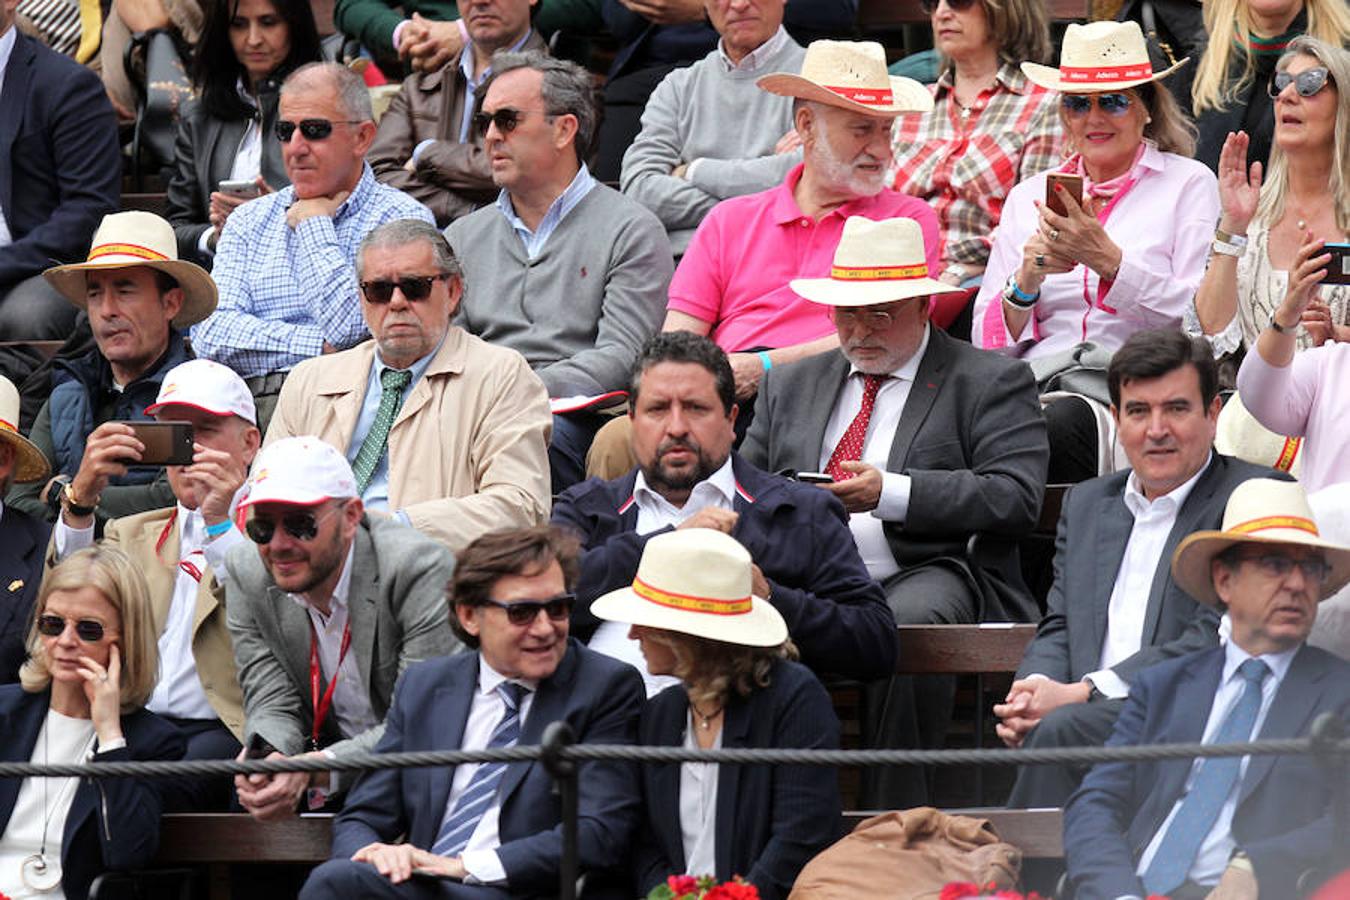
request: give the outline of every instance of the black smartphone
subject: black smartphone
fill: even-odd
[[[834,478],[826,473],[816,472],[797,472],[796,478],[799,482],[815,484],[827,484],[834,483]]]
[[[190,465],[193,458],[194,429],[192,423],[184,421],[166,421],[160,422],[138,421],[124,423],[131,427],[136,437],[144,445],[145,450],[137,465],[157,466],[168,465]]]
[[[1338,242],[1329,242],[1324,244],[1323,253],[1331,254],[1331,258],[1326,267],[1327,274],[1321,283],[1337,285],[1350,284],[1350,243]]]

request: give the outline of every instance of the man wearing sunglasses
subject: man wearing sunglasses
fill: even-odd
[[[376,752],[474,750],[540,743],[545,729],[556,720],[568,723],[580,744],[633,744],[644,695],[634,668],[591,651],[569,636],[569,618],[578,571],[577,541],[558,529],[542,526],[494,532],[473,542],[460,553],[450,591],[453,602],[451,625],[471,651],[413,666],[401,682]],[[421,897],[414,873],[439,879],[424,895],[445,898],[545,897],[557,894],[562,843],[559,810],[549,775],[538,761],[512,764],[471,764],[439,769],[391,769],[369,772],[357,782],[334,826],[333,859],[314,871],[300,896],[302,900]],[[632,771],[623,764],[593,762],[580,764],[576,853],[581,873],[587,876],[587,896],[598,896],[597,870],[612,869],[627,861],[626,851],[637,820],[640,792]]]
[[[241,207],[228,219],[220,239],[212,273],[221,294],[216,314],[192,330],[192,342],[197,355],[228,365],[244,377],[257,403],[259,426],[265,430],[287,371],[304,359],[353,346],[366,336],[353,263],[360,240],[377,225],[394,219],[417,218],[432,222],[430,210],[401,192],[378,183],[364,158],[376,131],[368,91],[361,78],[345,66],[316,62],[295,70],[282,85],[274,139],[282,143],[283,162],[292,185]]]
[[[355,471],[359,494],[367,510],[389,514],[457,551],[482,533],[503,528],[539,524],[547,518],[550,500],[546,458],[551,419],[545,388],[517,351],[488,344],[451,323],[462,293],[461,266],[437,228],[420,220],[397,220],[374,229],[363,241],[357,260],[364,318],[374,339],[349,350],[300,363],[286,381],[267,438],[269,443],[292,435],[315,434],[343,452]]]
[[[1163,662],[1139,673],[1110,741],[1113,746],[1161,743],[1222,744],[1309,736],[1318,716],[1350,717],[1350,663],[1306,644],[1321,600],[1350,582],[1350,549],[1322,537],[1300,484],[1260,478],[1239,485],[1228,500],[1221,528],[1188,535],[1171,558],[1171,575],[1197,601],[1224,614],[1229,635],[1219,646]],[[1303,896],[1346,865],[1344,834],[1336,835],[1336,773],[1301,755],[1103,763],[1093,768],[1064,811],[1066,866],[1076,897],[1117,898],[1165,895],[1177,900],[1281,898]]]
[[[241,509],[246,511],[245,534],[256,547],[240,541],[226,559],[227,617],[244,698],[246,755],[252,759],[315,753],[331,758],[370,750],[379,738],[398,675],[414,661],[452,652],[458,645],[449,629],[444,591],[454,563],[446,548],[398,522],[365,516],[350,465],[337,449],[313,436],[282,439],[266,447],[256,460]],[[234,782],[240,803],[259,820],[274,820],[323,806],[343,787],[334,773],[237,776]]]

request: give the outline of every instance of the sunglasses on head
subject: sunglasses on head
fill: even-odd
[[[976,0],[946,0],[948,8],[955,12],[963,12],[969,9],[975,4]],[[941,0],[920,0],[920,7],[925,14],[931,16],[936,12],[940,4]]]
[[[1133,102],[1133,98],[1128,94],[1114,92],[1095,94],[1064,94],[1061,99],[1062,107],[1068,115],[1075,117],[1086,115],[1092,107],[1095,97],[1098,108],[1107,115],[1117,117],[1125,114]]]
[[[530,110],[518,110],[507,106],[490,113],[486,112],[476,113],[473,118],[473,126],[477,133],[485,136],[490,125],[495,124],[499,132],[504,135],[512,132],[528,114]]]
[[[73,621],[77,636],[86,643],[97,643],[105,637],[105,628],[103,624],[95,620],[88,619],[68,620],[61,616],[53,614],[43,614],[37,618],[37,629],[40,634],[50,637],[58,637],[65,631],[68,621]]]
[[[450,278],[449,273],[440,273],[432,276],[403,276],[396,280],[382,280],[362,281],[359,285],[364,295],[369,302],[376,304],[386,304],[391,301],[394,289],[398,288],[408,301],[423,301],[430,295],[433,284],[437,281]]]
[[[1316,67],[1302,71],[1296,75],[1285,71],[1277,71],[1272,74],[1268,87],[1268,95],[1274,99],[1279,96],[1289,84],[1294,84],[1296,92],[1302,97],[1311,97],[1317,93],[1331,80],[1328,69],[1324,67]]]
[[[292,513],[281,517],[280,526],[288,535],[297,540],[304,541],[311,541],[317,536],[319,524],[338,511],[342,507],[334,507],[323,513],[317,515],[311,511]],[[279,524],[276,520],[255,515],[246,522],[245,531],[248,537],[257,544],[268,544],[272,539]]]
[[[319,141],[324,140],[331,136],[334,124],[360,124],[359,120],[343,120],[333,121],[315,118],[302,120],[298,123],[285,120],[278,120],[275,125],[275,135],[280,142],[289,143],[298,127],[302,136],[308,141]]]
[[[509,622],[516,626],[525,626],[534,622],[541,609],[545,611],[550,620],[561,621],[569,618],[576,598],[573,594],[562,594],[548,600],[538,601],[523,600],[506,603],[490,600],[485,600],[485,604],[504,610]]]

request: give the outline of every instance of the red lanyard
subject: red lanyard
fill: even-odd
[[[334,691],[340,675],[340,670],[351,641],[349,618],[344,627],[337,664],[326,690],[320,695],[321,673],[317,633],[311,620],[310,682],[313,713],[313,723],[309,749],[316,752],[319,748],[319,737],[322,725],[329,711],[332,702]]]
[[[155,545],[156,556],[162,561],[161,550],[169,537],[176,520],[178,511],[176,507],[161,530]],[[190,575],[199,584],[204,574],[204,570],[189,559],[181,559],[177,565],[183,571]],[[197,551],[188,556],[203,555],[201,551]],[[181,549],[181,535],[180,537],[180,551]]]

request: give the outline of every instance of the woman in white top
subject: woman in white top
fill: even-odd
[[[143,577],[120,551],[94,546],[71,555],[48,572],[38,597],[28,641],[29,658],[20,671],[21,684],[0,686],[0,761],[54,764],[180,758],[184,748],[176,730],[142,708],[155,686],[158,664],[156,636]],[[105,869],[144,867],[157,849],[161,806],[160,781],[124,778],[103,781],[69,778],[0,779],[0,892],[11,898],[85,898],[92,880]]]

